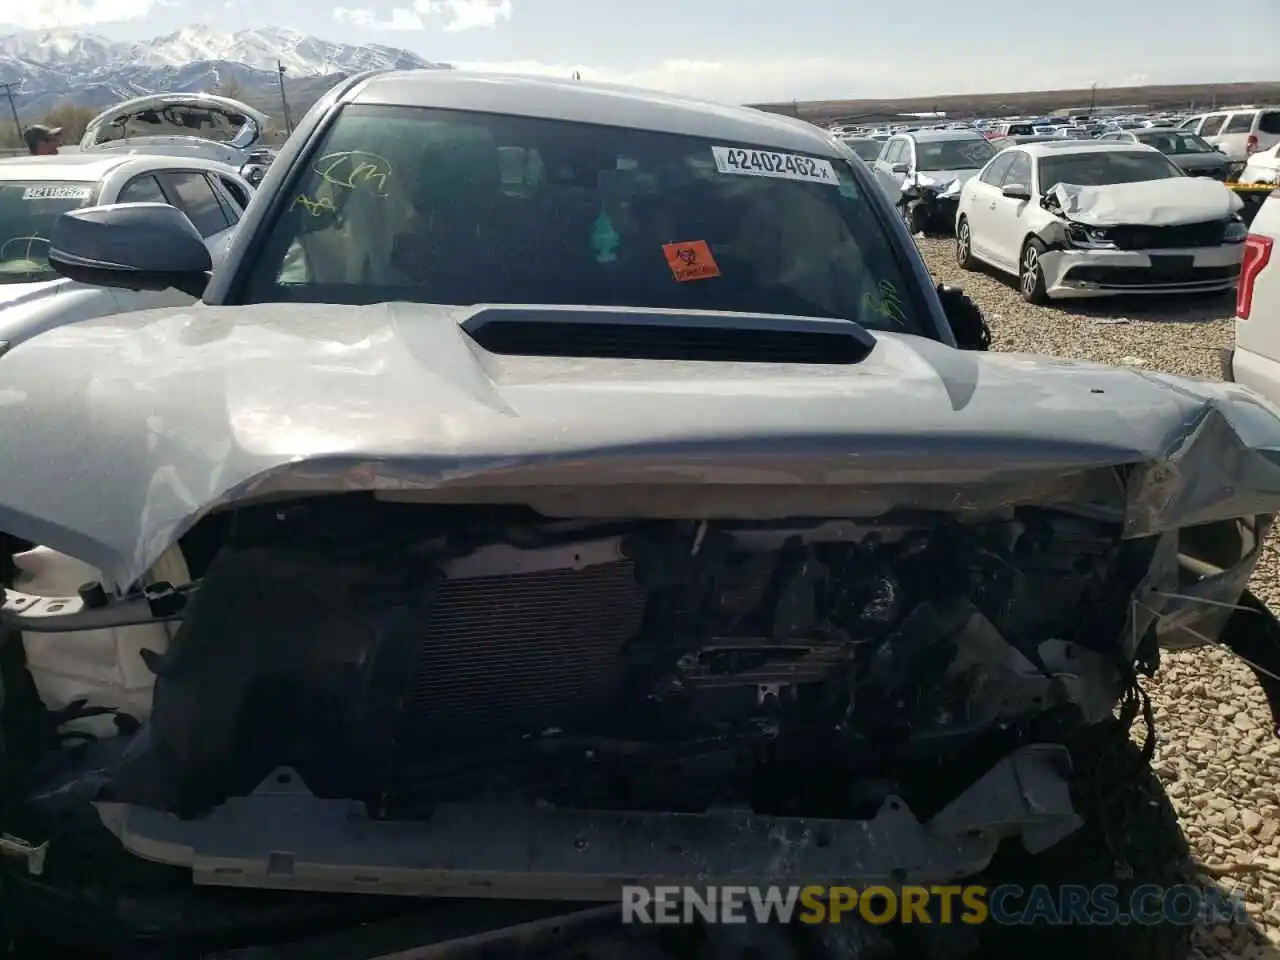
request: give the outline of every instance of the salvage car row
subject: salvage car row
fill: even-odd
[[[1139,676],[1157,669],[1161,650],[1220,643],[1256,663],[1277,716],[1280,622],[1245,589],[1280,502],[1280,412],[1243,386],[987,352],[991,333],[973,300],[932,280],[894,204],[869,168],[823,132],[782,116],[585,83],[417,70],[344,79],[311,109],[264,177],[219,262],[187,211],[171,203],[122,202],[75,207],[53,221],[45,259],[67,280],[115,291],[181,292],[199,303],[82,320],[20,340],[0,356],[0,559],[6,559],[0,652],[0,872],[3,939],[48,956],[73,947],[121,957],[201,958],[236,949],[361,958],[478,948],[505,957],[528,943],[578,956],[687,957],[918,955],[919,926],[625,928],[618,923],[622,885],[1115,884],[1122,894],[1183,883],[1185,842],[1140,741],[1154,743]],[[1019,957],[1043,947],[1134,960],[1185,960],[1189,925],[933,926],[930,956]],[[1081,218],[1125,210],[1104,188],[1044,186],[1038,152],[1025,187]]]
[[[864,126],[832,125],[831,133],[854,146],[865,159],[864,145],[882,143],[894,135],[925,131],[948,130],[976,133],[997,142],[1064,139],[1081,140],[1121,138],[1128,134],[1143,134],[1149,131],[1179,132],[1194,137],[1209,149],[1220,154],[1226,162],[1230,179],[1245,182],[1280,183],[1273,175],[1276,153],[1280,145],[1280,106],[1239,106],[1191,116],[1176,114],[1107,117],[1088,115],[1033,118],[980,119],[971,121],[947,121],[936,123],[899,124],[887,129],[868,129]]]

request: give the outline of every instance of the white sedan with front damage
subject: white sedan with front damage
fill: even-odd
[[[81,152],[77,154],[0,159],[0,342],[9,348],[52,327],[127,311],[163,307],[180,307],[194,302],[196,296],[172,288],[165,291],[114,289],[77,282],[57,274],[48,262],[49,237],[54,224],[63,213],[84,206],[155,201],[179,208],[202,238],[214,264],[222,258],[254,190],[233,167],[192,156]]]
[[[1140,144],[1063,142],[1026,144],[1002,151],[965,185],[956,215],[956,258],[962,268],[971,269],[980,261],[1017,277],[1023,300],[1040,304],[1052,298],[1091,297],[1127,293],[1203,293],[1232,290],[1238,281],[1247,229],[1238,214],[1243,202],[1219,181],[1188,176],[1158,150]]]

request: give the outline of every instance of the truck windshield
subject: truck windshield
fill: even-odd
[[[878,212],[848,163],[837,158],[623,128],[525,117],[421,108],[354,105],[344,108],[289,189],[287,202],[246,269],[237,300],[248,303],[295,301],[365,304],[399,300],[464,305],[490,303],[589,305],[752,312],[851,319],[869,327],[933,335],[918,281],[890,240],[888,220]]]
[[[86,204],[95,191],[96,184],[90,182],[23,180],[0,180],[0,285],[49,280],[57,278],[47,259],[50,232],[54,223],[62,213]]]

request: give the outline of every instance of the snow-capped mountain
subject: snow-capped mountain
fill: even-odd
[[[37,117],[51,109],[70,104],[97,109],[137,95],[164,90],[184,92],[209,91],[231,84],[240,90],[242,98],[258,105],[278,102],[277,64],[284,65],[291,106],[302,109],[338,76],[371,69],[439,69],[450,65],[428,61],[410,51],[378,45],[359,46],[325,41],[285,29],[245,30],[229,34],[196,25],[144,42],[115,42],[94,34],[67,30],[29,31],[0,36],[0,82],[14,84],[19,112],[25,120]],[[295,88],[305,102],[293,103]]]

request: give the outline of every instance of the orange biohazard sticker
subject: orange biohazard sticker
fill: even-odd
[[[721,273],[707,242],[699,240],[664,244],[662,249],[676,281],[682,282],[719,277]]]

